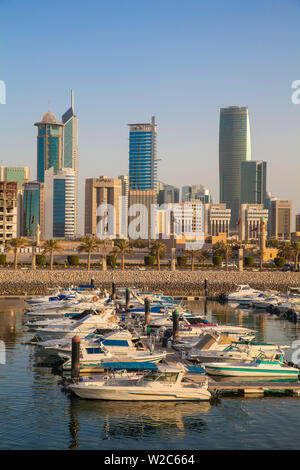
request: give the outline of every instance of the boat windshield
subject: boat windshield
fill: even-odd
[[[151,371],[143,377],[143,380],[148,381],[155,381],[164,382],[175,383],[179,374],[176,372],[165,372],[155,371]]]

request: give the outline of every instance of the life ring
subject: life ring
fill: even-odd
[[[94,296],[93,299],[94,303],[95,302],[99,300],[97,296]]]

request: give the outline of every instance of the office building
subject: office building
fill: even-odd
[[[269,217],[268,210],[264,208],[263,204],[242,204],[240,210],[240,215],[238,229],[239,227],[239,236],[240,240],[259,240],[260,236],[260,232],[261,220],[263,219],[267,227],[268,215]]]
[[[231,209],[231,229],[236,230],[236,225],[238,221],[239,213],[241,177],[241,162],[251,160],[251,149],[250,130],[248,108],[244,107],[231,106],[226,108],[221,108],[220,113],[219,144],[219,175],[220,197],[220,203],[225,203],[227,208]]]
[[[295,230],[296,232],[300,232],[300,214],[296,214],[295,219]]]
[[[151,123],[145,123],[129,124],[129,190],[142,191],[157,190],[157,157],[156,153],[157,127],[154,116],[153,115]]]
[[[85,186],[85,234],[102,237],[120,238],[123,236],[122,231],[122,219],[121,215],[122,207],[122,198],[123,190],[126,194],[126,185],[124,180],[113,178],[109,178],[106,176],[101,176],[98,178],[92,178],[86,179]],[[125,189],[123,189],[123,183],[125,185]]]
[[[226,204],[204,204],[204,227],[205,235],[215,236],[219,236],[219,234],[226,234],[226,237],[229,237],[230,226],[231,214],[231,209],[226,208]]]
[[[199,200],[204,204],[212,203],[212,199],[211,194],[209,189],[205,188],[204,187],[204,186],[200,184],[198,185],[186,186],[182,186],[181,197],[182,202],[185,202],[193,200]]]
[[[75,171],[70,168],[59,169],[56,173],[53,166],[45,171],[44,194],[45,232],[45,239],[60,238],[72,239],[76,237],[75,224]]]
[[[0,184],[0,245],[5,246],[5,242],[12,239],[17,237],[17,212],[18,190],[18,186],[17,182],[13,182],[1,181]]]
[[[162,204],[176,203],[179,203],[180,197],[180,189],[171,185],[170,185],[162,183],[159,184],[158,197],[158,203],[161,207]]]
[[[54,114],[49,111],[42,116],[41,122],[33,124],[38,127],[37,146],[37,180],[40,182],[44,182],[45,171],[53,167],[55,174],[62,166],[62,137],[64,124],[58,122]]]
[[[271,228],[270,237],[278,239],[287,240],[290,238],[291,231],[292,211],[292,200],[284,200],[274,199],[270,201],[270,206]]]
[[[128,209],[129,187],[129,175],[120,175],[118,178],[121,180],[122,184],[122,193],[121,214],[121,228],[120,232],[122,233],[125,238],[127,238],[128,232]]]
[[[266,209],[266,191],[267,169],[267,163],[263,161],[241,161],[241,176],[240,199],[240,204],[262,204]]]
[[[18,190],[22,190],[22,186],[24,182],[29,180],[30,178],[30,170],[28,166],[23,167],[13,166],[9,166],[1,165],[0,168],[0,181],[15,182],[17,182],[18,186]]]
[[[23,219],[22,235],[28,237],[36,238],[37,232],[37,227],[39,224],[41,240],[44,238],[44,184],[36,181],[31,181],[23,184],[23,214],[22,221]]]
[[[157,194],[155,190],[142,191],[129,190],[128,215],[128,237],[132,239],[153,239],[156,237],[157,223]]]

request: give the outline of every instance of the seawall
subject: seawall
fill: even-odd
[[[224,292],[235,290],[235,284],[249,284],[254,288],[265,290],[274,290],[284,292],[291,286],[300,286],[300,272],[290,272],[274,271],[255,272],[247,271],[242,272],[234,271],[174,271],[140,271],[136,270],[116,271],[108,271],[94,270],[88,271],[71,269],[65,270],[44,270],[29,271],[1,269],[0,274],[0,295],[20,296],[25,295],[41,295],[49,293],[49,290],[59,287],[67,287],[71,285],[88,284],[93,277],[96,287],[111,289],[113,279],[119,287],[136,287],[144,291],[151,291],[162,292],[168,295],[190,295],[199,296],[204,295],[204,280],[208,279],[208,296],[216,296]]]

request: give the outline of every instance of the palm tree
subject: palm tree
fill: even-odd
[[[193,249],[189,249],[191,250],[185,250],[184,252],[191,260],[191,269],[193,272],[194,268],[194,262],[196,258],[200,263],[203,263],[206,258],[207,260],[207,253],[202,250],[198,249],[199,250]]]
[[[293,241],[295,242],[291,242],[291,249],[294,255],[295,265],[295,270],[299,269],[298,268],[298,260],[300,253],[300,242],[299,242]]]
[[[218,241],[214,247],[213,251],[215,255],[222,256],[223,258],[223,260],[225,256],[226,270],[228,270],[228,264],[229,256],[230,256],[232,252],[232,248],[230,244],[230,243],[222,241]]]
[[[61,246],[59,241],[58,240],[50,239],[45,241],[44,241],[42,245],[43,250],[43,254],[51,253],[50,254],[50,270],[53,270],[53,259],[54,251],[61,253],[63,252],[63,248]]]
[[[91,257],[92,252],[96,250],[100,242],[98,238],[90,236],[85,236],[80,239],[81,243],[77,248],[77,251],[80,253],[84,252],[88,252],[88,261],[87,270],[90,271]]]
[[[20,248],[25,246],[29,244],[28,240],[24,239],[26,238],[19,237],[18,238],[14,238],[6,241],[6,251],[8,251],[11,249],[13,250],[14,254],[14,268],[16,271],[17,267],[18,252]]]
[[[106,270],[107,268],[107,250],[109,239],[107,238],[105,239],[99,239],[99,245],[102,245],[102,251],[101,249],[102,255],[102,270]]]
[[[119,256],[121,256],[122,264],[122,270],[124,270],[125,264],[125,254],[129,254],[133,256],[134,252],[131,247],[131,245],[128,241],[121,239],[114,241],[114,248],[112,252],[113,253],[118,257]]]
[[[155,240],[151,242],[150,249],[150,253],[151,255],[156,257],[158,271],[160,271],[160,261],[161,257],[164,257],[166,251],[166,247],[165,243],[158,241]]]
[[[279,248],[278,252],[278,256],[284,258],[286,262],[291,260],[293,257],[293,250],[292,246],[290,242],[282,242]]]

